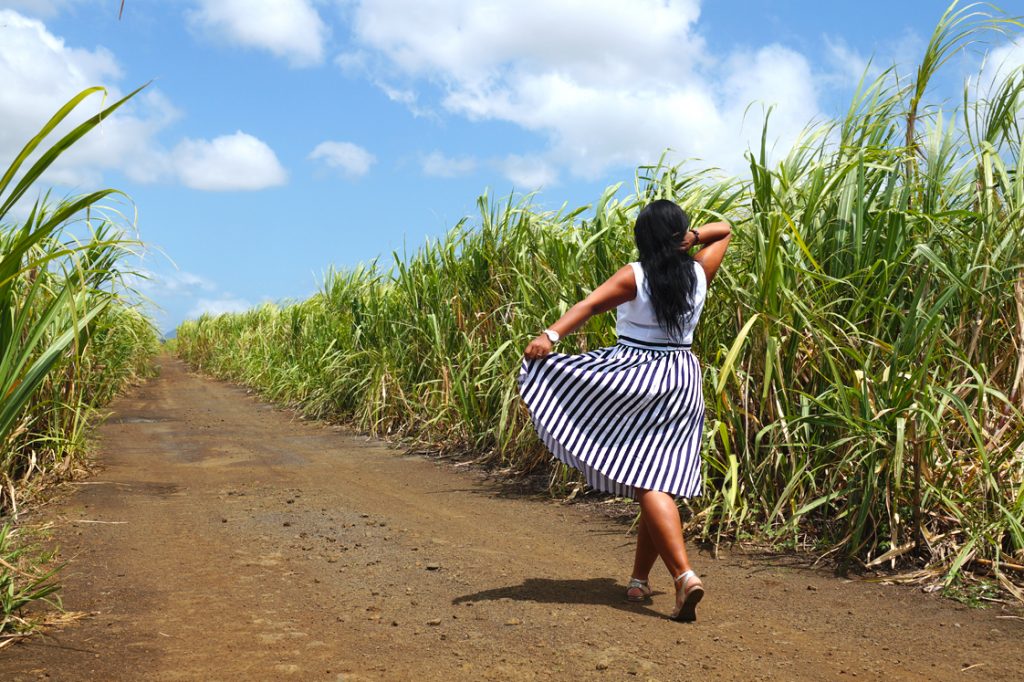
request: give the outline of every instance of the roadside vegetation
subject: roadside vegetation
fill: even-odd
[[[66,125],[66,118],[87,99],[104,91],[94,87],[77,95],[55,114],[0,175],[0,646],[32,625],[21,614],[24,607],[40,599],[56,603],[58,586],[52,550],[46,551],[36,542],[24,543],[16,522],[20,505],[44,484],[67,478],[80,468],[88,446],[88,433],[98,409],[133,382],[153,372],[152,360],[159,345],[154,327],[140,311],[125,284],[125,261],[136,245],[115,210],[103,203],[119,194],[111,188],[55,200],[46,194],[33,202],[25,195],[36,191],[42,174],[67,150],[132,96],[119,100],[75,127]]]
[[[640,205],[663,196],[680,202],[698,222],[725,218],[734,225],[734,245],[705,311],[694,350],[703,361],[708,415],[704,461],[707,493],[693,504],[690,529],[710,541],[747,537],[816,552],[843,567],[903,569],[907,578],[945,587],[982,573],[1024,599],[1024,176],[1019,172],[1024,76],[1020,68],[964,83],[962,101],[931,103],[929,83],[952,58],[999,34],[1016,35],[1021,23],[986,7],[953,5],[942,17],[912,78],[898,77],[894,67],[864,78],[843,118],[811,125],[787,153],[770,153],[765,142],[749,154],[749,172],[737,178],[691,165],[641,167],[630,197],[612,186],[591,206],[556,212],[536,210],[527,198],[479,200],[479,214],[411,255],[327,274],[321,291],[306,301],[184,322],[176,335],[179,355],[200,370],[254,387],[267,397],[318,418],[345,419],[374,434],[414,439],[425,446],[524,473],[552,466],[517,397],[516,376],[526,342],[623,263],[633,259],[632,222]],[[611,314],[562,342],[560,352],[576,352],[614,343]],[[551,467],[551,487],[564,495],[581,483],[569,470]],[[772,139],[769,114],[762,139]]]

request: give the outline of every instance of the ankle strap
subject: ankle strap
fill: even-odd
[[[683,573],[675,578],[674,579],[675,582],[684,581],[690,578],[697,578],[696,573],[692,570],[688,570]]]

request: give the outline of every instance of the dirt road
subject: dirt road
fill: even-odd
[[[633,546],[625,526],[583,507],[503,493],[474,473],[401,453],[336,427],[306,423],[250,398],[243,389],[201,378],[167,357],[161,377],[116,404],[114,416],[101,428],[101,471],[65,499],[40,511],[34,520],[54,519],[65,560],[65,607],[92,614],[72,625],[0,651],[0,680],[476,680],[480,679],[629,680],[1020,679],[1024,665],[1024,622],[996,609],[975,610],[905,588],[846,581],[772,560],[733,555],[718,559],[695,557],[709,592],[693,625],[666,621],[672,602],[670,582],[659,566],[653,605],[629,605],[621,599]]]

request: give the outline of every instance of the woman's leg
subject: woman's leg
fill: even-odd
[[[651,536],[646,519],[646,515],[641,512],[639,519],[636,551],[633,571],[631,577],[647,581],[651,569],[658,557],[658,551]]]
[[[645,523],[649,537],[654,547],[663,560],[673,579],[690,569],[683,537],[679,512],[672,496],[664,492],[638,490],[641,509],[641,518]],[[640,550],[640,543],[638,539],[638,561]]]

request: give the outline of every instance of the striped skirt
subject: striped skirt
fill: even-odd
[[[700,495],[702,488],[700,451],[705,407],[703,399],[701,367],[688,348],[654,350],[620,343],[578,355],[553,354],[538,360],[524,360],[518,379],[521,396],[529,411],[539,437],[558,460],[583,472],[589,487],[621,497],[636,497],[636,489],[655,490],[686,498]]]

